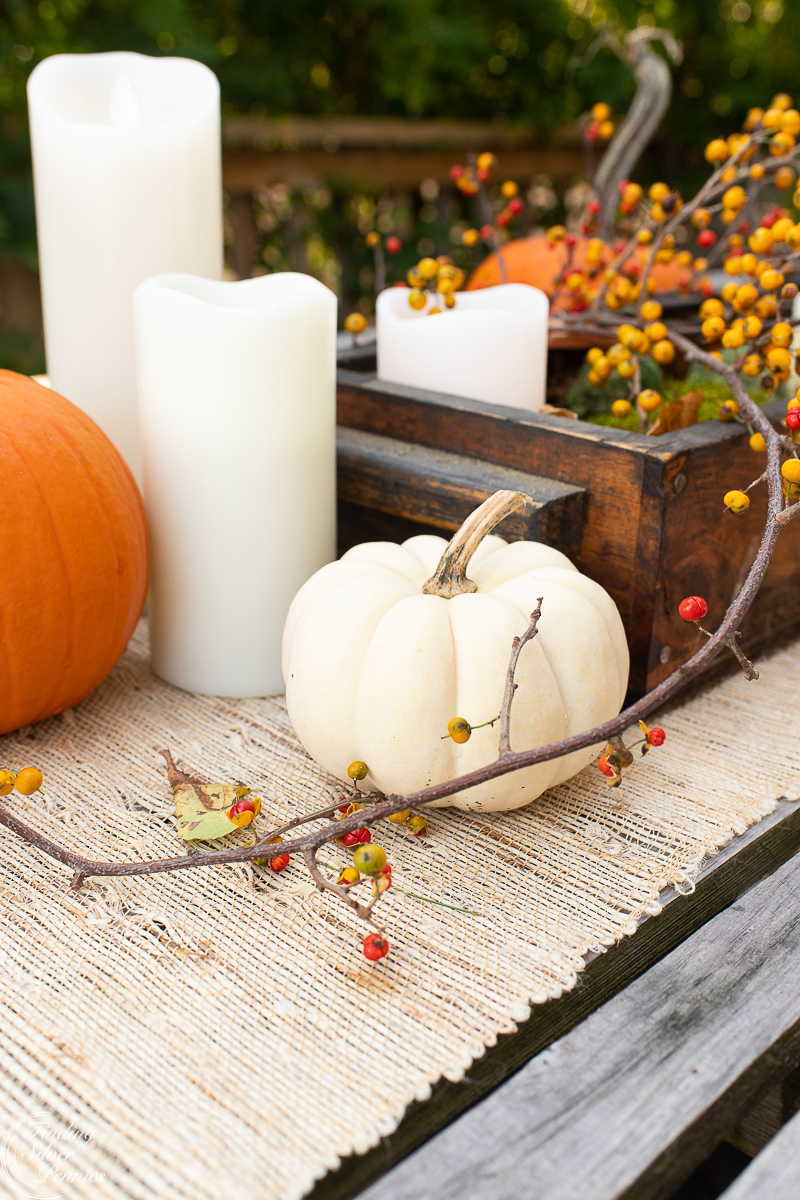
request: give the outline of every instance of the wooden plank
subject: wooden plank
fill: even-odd
[[[671,889],[661,895],[662,915],[642,922],[636,934],[623,940],[603,954],[589,956],[579,986],[559,999],[537,1007],[515,1034],[503,1037],[470,1067],[468,1077],[459,1083],[440,1080],[427,1103],[412,1102],[396,1132],[367,1154],[346,1159],[339,1170],[320,1181],[311,1195],[313,1200],[352,1200],[360,1191],[494,1089],[548,1045],[571,1030],[732,903],[760,879],[800,850],[800,804],[780,801],[774,812],[733,840],[702,868],[693,895],[684,896]],[[431,1196],[424,1189],[419,1196]]]
[[[405,1200],[406,1196],[435,1195],[438,1200],[516,1200],[535,1181],[537,1193],[551,1200],[663,1200],[708,1155],[730,1126],[768,1086],[800,1060],[800,991],[797,987],[797,957],[800,950],[800,863],[795,857],[710,922],[581,1025],[527,1065],[512,1080],[366,1192],[363,1200]]]
[[[796,1200],[800,1192],[800,1113],[798,1113],[777,1135],[723,1194],[722,1200],[770,1200]]]
[[[446,533],[457,530],[470,512],[497,490],[508,489],[525,493],[533,500],[534,510],[507,518],[499,532],[509,540],[530,539],[544,542],[572,555],[579,550],[582,541],[586,494],[585,489],[459,455],[340,426],[337,432],[337,480],[340,501],[432,526]]]

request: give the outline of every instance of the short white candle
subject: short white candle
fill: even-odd
[[[336,450],[335,374],[336,298],[322,283],[304,274],[280,273],[228,284],[185,275],[159,276],[139,286],[134,297],[145,498],[152,545],[150,620],[153,668],[163,679],[191,691],[226,696],[264,696],[283,690],[280,655],[283,625],[294,593],[318,568],[335,558]]]
[[[198,62],[177,58],[150,58],[130,52],[49,56],[31,72],[28,87],[47,365],[52,386],[88,413],[109,436],[139,478],[140,454],[134,369],[133,290],[148,277],[167,271],[185,271],[220,279],[222,272],[221,174],[219,86],[214,73]]]
[[[546,293],[529,285],[513,283],[470,292],[457,292],[455,308],[431,315],[432,299],[424,311],[414,311],[409,304],[407,288],[387,288],[377,300],[377,353],[378,377],[386,381],[514,407],[539,410],[545,402],[549,304]],[[440,296],[436,305],[444,307]]]

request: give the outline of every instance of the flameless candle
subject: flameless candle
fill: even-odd
[[[240,282],[222,283],[185,275],[164,275],[141,284],[134,296],[145,499],[152,544],[150,619],[153,668],[163,679],[191,691],[228,696],[262,696],[283,690],[279,651],[284,623],[293,595],[311,574],[335,557],[336,449],[335,424],[336,297],[323,284],[305,274],[278,273]]]
[[[85,410],[104,429],[138,477],[141,470],[134,367],[133,292],[148,277],[167,271],[186,271],[220,279],[222,271],[222,249],[219,87],[214,73],[198,62],[177,58],[151,58],[129,52],[49,56],[31,72],[28,88],[47,363],[52,387]]]
[[[432,299],[425,311],[414,311],[408,303],[408,289],[392,287],[381,292],[377,302],[377,351],[378,377],[382,380],[535,411],[545,403],[549,304],[545,293],[526,284],[509,284],[457,294],[455,308],[431,315]]]

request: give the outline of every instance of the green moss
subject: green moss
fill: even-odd
[[[675,400],[699,388],[705,397],[698,413],[698,423],[717,418],[720,404],[731,397],[730,389],[712,372],[695,364],[683,380],[666,377],[658,389],[666,402]],[[634,411],[627,418],[619,419],[608,413],[600,413],[586,418],[591,423],[639,432],[639,415]],[[762,405],[782,396],[783,388],[768,395],[752,386],[747,389],[757,404]],[[794,390],[787,383],[784,387],[790,396]],[[660,410],[650,415],[651,424]]]

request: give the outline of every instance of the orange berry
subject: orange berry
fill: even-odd
[[[0,771],[0,796],[6,796],[14,789],[15,777],[14,773],[6,769]]]
[[[711,163],[718,164],[726,160],[729,156],[728,144],[725,140],[717,138],[708,143],[704,152],[706,160]]]
[[[517,196],[519,192],[518,184],[512,180],[508,180],[503,183],[501,187],[501,193],[505,199],[511,199]]]
[[[751,449],[757,452],[766,452],[766,445],[764,437],[761,433],[753,433],[749,439],[749,444]]]
[[[641,317],[646,321],[656,321],[662,316],[663,308],[659,302],[652,300],[647,300],[642,305],[640,311]]]
[[[367,322],[364,316],[361,313],[355,312],[348,315],[344,323],[346,330],[354,335],[360,334],[366,328]]]
[[[702,335],[706,341],[715,341],[719,339],[725,331],[726,325],[723,318],[714,316],[708,318],[702,322],[701,329]]]
[[[17,791],[24,795],[31,795],[41,788],[43,781],[42,773],[37,768],[27,767],[21,770],[17,773],[14,785]]]
[[[630,401],[623,399],[617,399],[612,406],[612,414],[619,419],[623,419],[630,415],[632,408]]]
[[[714,297],[710,297],[701,304],[699,311],[699,315],[702,320],[711,317],[723,316],[725,311],[724,304],[718,299]]]
[[[611,114],[611,107],[605,102],[596,102],[591,109],[593,119],[599,123],[608,120]]]
[[[637,397],[637,404],[646,412],[653,412],[659,407],[662,401],[661,395],[653,389],[644,389]]]
[[[757,254],[763,254],[769,251],[773,242],[773,236],[770,229],[760,225],[748,239],[748,244],[751,250]]]
[[[676,352],[673,344],[668,339],[663,339],[656,342],[652,348],[652,357],[658,363],[663,365],[673,361]]]
[[[778,322],[773,327],[771,334],[771,340],[774,345],[780,347],[790,347],[793,334],[792,326],[786,322]]]

